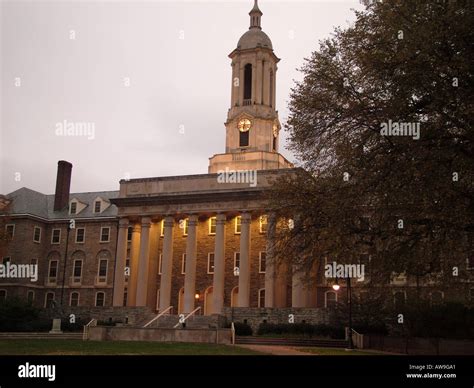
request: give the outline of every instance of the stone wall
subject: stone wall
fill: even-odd
[[[255,333],[261,323],[267,323],[278,324],[289,323],[291,313],[294,319],[294,323],[303,323],[316,324],[329,323],[329,314],[327,309],[319,308],[236,308],[225,307],[223,313],[229,322],[246,322],[251,326]]]
[[[169,342],[204,343],[221,344],[231,344],[231,329],[225,329],[208,330],[204,329],[183,329],[151,328],[141,329],[121,327],[89,327],[89,340],[104,341],[110,340],[113,341],[146,341]]]

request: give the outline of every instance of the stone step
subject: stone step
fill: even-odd
[[[275,338],[243,336],[236,336],[236,344],[243,344],[266,345],[296,346],[324,347],[339,348],[348,348],[348,341],[344,340],[330,339],[321,339],[287,338]]]
[[[54,334],[46,332],[2,332],[0,335],[0,339],[67,339],[69,340],[74,339],[81,340],[83,337],[83,333],[72,333],[68,332],[58,333],[54,333]]]
[[[216,317],[196,315],[191,317],[186,320],[186,328],[212,328],[217,327],[218,323]],[[179,315],[170,315],[162,315],[158,320],[152,323],[149,327],[152,328],[172,328],[178,323],[180,318]],[[141,325],[136,326],[142,327],[146,324],[150,320],[141,323]]]

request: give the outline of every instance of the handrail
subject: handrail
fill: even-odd
[[[176,328],[181,324],[185,323],[185,322],[189,317],[193,315],[202,308],[200,307],[198,307],[184,317],[181,321],[181,318],[176,325],[173,327]]]
[[[85,326],[84,324],[83,333],[83,340],[87,340],[88,338],[89,331],[89,327],[93,326],[97,326],[97,319],[91,319]]]
[[[357,332],[357,331],[352,328],[351,327],[352,332],[353,332],[358,335],[362,335],[361,334]]]
[[[169,306],[150,321],[143,326],[143,328],[145,328],[152,324],[154,321],[158,319],[165,314],[170,310],[172,310],[173,306]]]
[[[234,322],[231,322],[231,344],[234,345],[235,345],[235,327]]]

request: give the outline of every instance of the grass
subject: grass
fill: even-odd
[[[71,340],[53,340],[10,339],[8,340],[0,340],[0,355],[262,355],[262,353],[238,347],[223,345],[188,343],[173,343],[122,341],[93,341]]]
[[[314,355],[331,356],[363,356],[367,355],[376,356],[383,355],[383,353],[378,352],[364,351],[355,349],[350,351],[343,349],[337,348],[303,347],[298,347],[297,350],[302,352],[306,352],[310,353]]]

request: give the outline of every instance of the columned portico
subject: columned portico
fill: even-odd
[[[174,218],[169,216],[164,219],[164,237],[163,242],[162,265],[162,272],[160,286],[160,290],[159,311],[162,311],[169,307],[171,302],[172,271],[173,247],[173,234]]]
[[[113,306],[123,306],[124,302],[125,271],[125,263],[127,252],[127,236],[128,232],[129,220],[125,218],[119,219],[119,229],[117,245],[117,255],[116,259],[114,283],[113,302]]]
[[[188,227],[186,247],[185,277],[184,288],[184,313],[189,313],[194,310],[195,296],[196,263],[197,238],[196,233],[196,228],[198,220],[198,215],[190,215],[188,219]]]
[[[241,224],[240,247],[240,256],[239,279],[238,307],[249,307],[250,283],[250,233],[251,213],[243,213],[241,216]]]
[[[150,232],[151,220],[149,217],[143,217],[141,220],[141,229],[140,248],[138,268],[137,284],[136,301],[136,306],[145,306],[146,304],[148,277],[149,251],[149,236]]]
[[[225,230],[226,214],[218,214],[216,217],[216,231],[215,240],[214,263],[213,293],[213,313],[221,313],[224,302],[225,271]]]

